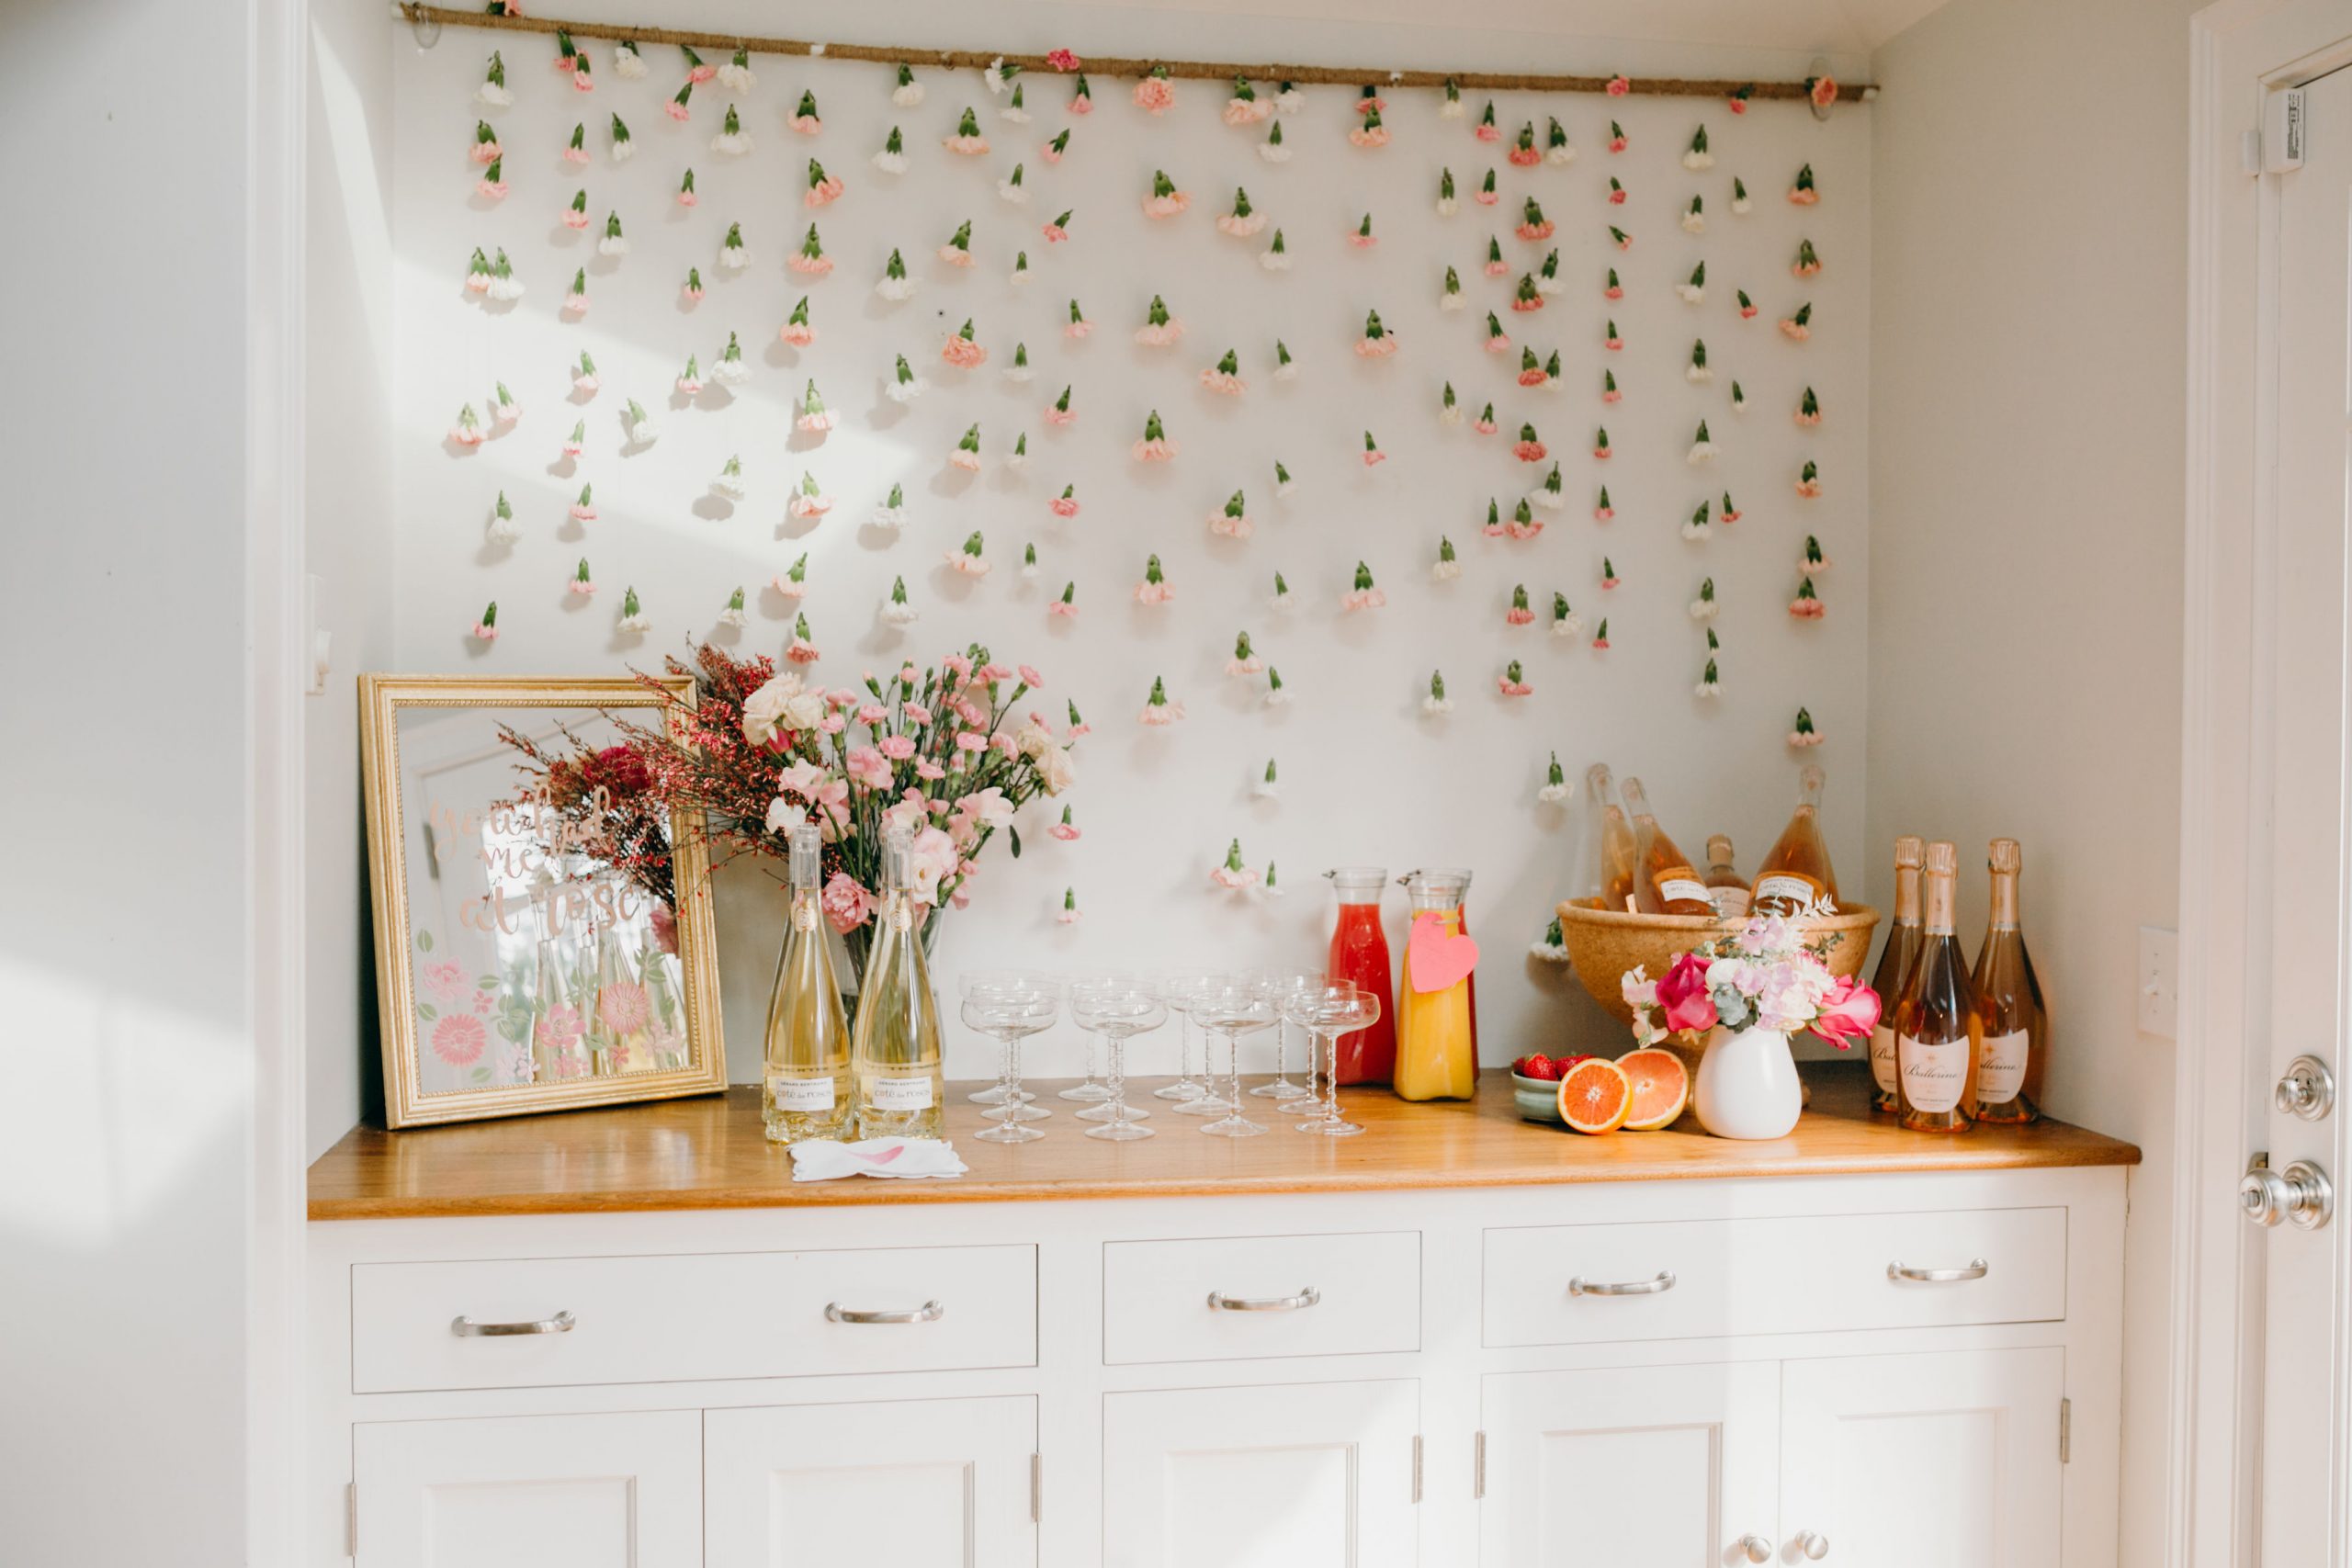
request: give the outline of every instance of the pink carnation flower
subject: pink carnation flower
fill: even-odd
[[[828,920],[839,933],[844,934],[865,923],[872,914],[872,899],[864,887],[843,872],[837,871],[826,885],[820,903]]]
[[[1049,510],[1057,517],[1066,519],[1076,516],[1080,509],[1080,502],[1073,497],[1056,497],[1048,502]]]
[[[812,115],[796,115],[787,120],[788,129],[805,135],[813,136],[821,133],[822,126],[820,117]]]
[[[779,331],[779,340],[791,346],[803,347],[814,341],[816,334],[814,328],[807,323],[787,321]]]
[[[1516,235],[1524,241],[1536,242],[1550,238],[1555,231],[1555,223],[1546,219],[1539,222],[1523,222],[1515,229]]]
[[[1246,391],[1246,382],[1238,376],[1211,367],[1200,372],[1200,382],[1204,389],[1222,395],[1238,397]]]
[[[1136,107],[1155,115],[1162,114],[1174,106],[1175,94],[1171,82],[1157,76],[1147,76],[1136,82],[1132,96]]]
[[[1154,196],[1142,201],[1142,209],[1148,218],[1162,219],[1181,214],[1189,209],[1189,195],[1178,189],[1164,196]]]
[[[814,209],[825,206],[839,198],[843,192],[844,185],[839,176],[830,176],[806,189],[804,196],[804,207]]]
[[[793,270],[808,276],[826,276],[833,269],[834,262],[831,256],[811,256],[797,252],[787,258],[786,265]]]
[[[1548,454],[1548,448],[1539,440],[1521,440],[1514,444],[1513,451],[1519,459],[1530,463],[1542,461]]]
[[[1147,440],[1139,440],[1133,445],[1132,453],[1134,459],[1139,462],[1162,462],[1171,460],[1178,451],[1177,445],[1162,437]]]
[[[1398,335],[1392,332],[1385,332],[1380,338],[1363,337],[1356,342],[1354,351],[1360,356],[1368,358],[1389,356],[1397,352],[1399,344]]]
[[[1384,125],[1359,126],[1348,132],[1348,140],[1357,147],[1369,149],[1387,146],[1391,135]]]
[[[1349,612],[1384,608],[1387,603],[1385,592],[1375,588],[1352,590],[1342,596],[1342,609]]]
[[[1533,689],[1532,684],[1523,681],[1514,682],[1507,675],[1498,676],[1498,688],[1501,695],[1512,697],[1521,697],[1531,694]]]
[[[1049,243],[1058,243],[1069,239],[1069,231],[1057,222],[1048,220],[1042,228],[1043,234]]]
[[[941,358],[949,365],[967,369],[975,368],[985,363],[988,355],[985,348],[973,340],[957,335],[950,338],[943,348]]]

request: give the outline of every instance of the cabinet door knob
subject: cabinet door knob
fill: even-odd
[[[1829,1543],[1826,1537],[1817,1532],[1808,1530],[1800,1533],[1792,1543],[1805,1560],[1817,1562],[1826,1558],[1829,1551]]]
[[[2278,1172],[2268,1168],[2266,1156],[2258,1155],[2238,1187],[2242,1210],[2254,1224],[2266,1227],[2277,1225],[2281,1219],[2290,1219],[2301,1228],[2314,1229],[2326,1225],[2333,1213],[2333,1188],[2323,1169],[2309,1161],[2296,1160]]]
[[[2333,1077],[2324,1062],[2309,1055],[2296,1057],[2274,1089],[2274,1105],[2279,1112],[2292,1114],[2308,1121],[2319,1121],[2330,1114],[2335,1096]]]
[[[459,1315],[451,1322],[450,1330],[453,1336],[463,1337],[509,1337],[568,1333],[574,1329],[576,1319],[567,1309],[547,1319],[507,1322],[479,1323],[465,1315]]]
[[[1772,1554],[1770,1543],[1762,1538],[1752,1533],[1742,1536],[1736,1544],[1748,1562],[1752,1564],[1762,1564],[1770,1562]]]
[[[828,1303],[823,1314],[829,1322],[854,1325],[878,1325],[926,1323],[938,1321],[944,1314],[944,1306],[938,1300],[933,1300],[917,1308],[892,1310],[863,1310],[843,1308],[837,1303]]]
[[[1676,1276],[1669,1270],[1660,1270],[1657,1275],[1646,1280],[1617,1282],[1589,1281],[1580,1276],[1572,1278],[1568,1284],[1567,1292],[1571,1297],[1592,1296],[1609,1297],[1643,1295],[1664,1292],[1675,1287]]]
[[[1235,1312],[1290,1312],[1314,1307],[1320,1303],[1319,1288],[1309,1285],[1295,1295],[1257,1298],[1235,1297],[1213,1291],[1207,1297],[1207,1305],[1214,1310]]]
[[[1963,1268],[1943,1269],[1917,1268],[1898,1261],[1890,1262],[1886,1275],[1891,1280],[1932,1283],[1968,1281],[1984,1278],[1989,1272],[1989,1263],[1981,1258],[1973,1259]]]

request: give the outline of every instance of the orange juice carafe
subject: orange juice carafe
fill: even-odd
[[[1420,990],[1415,977],[1413,946],[1409,931],[1397,999],[1397,1039],[1394,1089],[1402,1100],[1472,1099],[1476,1089],[1476,1049],[1470,1004],[1470,977],[1466,972],[1434,990]],[[1419,872],[1407,882],[1415,929],[1430,920],[1441,940],[1463,935],[1463,903],[1471,878],[1467,872]]]

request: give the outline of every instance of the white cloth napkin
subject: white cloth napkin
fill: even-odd
[[[951,1178],[965,1174],[968,1168],[946,1141],[891,1136],[848,1143],[831,1140],[811,1140],[791,1145],[795,1182],[824,1180],[860,1175],[895,1179]]]

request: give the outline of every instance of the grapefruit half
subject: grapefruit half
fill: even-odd
[[[1625,1072],[1614,1062],[1595,1057],[1576,1064],[1562,1075],[1557,1091],[1559,1111],[1566,1126],[1581,1134],[1597,1134],[1610,1133],[1624,1123],[1634,1098],[1633,1086]]]
[[[1664,1128],[1679,1117],[1687,1107],[1690,1086],[1689,1073],[1679,1057],[1670,1051],[1654,1047],[1638,1049],[1616,1060],[1631,1084],[1631,1102],[1623,1124],[1627,1130],[1645,1131]]]

